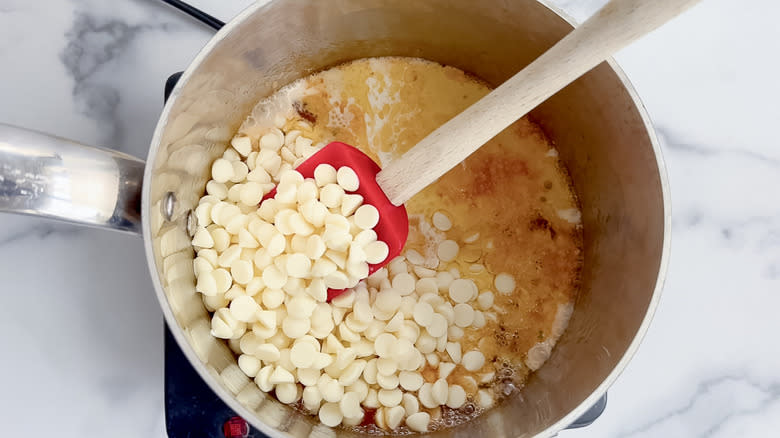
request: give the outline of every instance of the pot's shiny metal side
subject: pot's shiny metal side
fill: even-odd
[[[141,184],[144,167],[143,161],[119,152],[86,146],[69,140],[0,123],[0,212],[6,212],[42,216],[78,224],[139,234],[141,227]]]
[[[147,255],[164,314],[180,346],[210,387],[235,410],[268,436],[331,436],[351,433],[329,429],[266,396],[240,372],[227,345],[209,336],[209,318],[194,288],[188,230],[194,220],[190,214],[208,179],[208,162],[222,153],[230,137],[258,99],[307,74],[356,58],[390,55],[416,56],[459,67],[498,85],[571,30],[571,24],[555,10],[534,0],[498,0],[480,3],[469,0],[431,0],[410,2],[398,0],[276,0],[252,6],[227,25],[201,52],[179,82],[165,108],[154,137],[144,180],[143,223]],[[520,392],[472,422],[433,435],[509,437],[550,436],[573,421],[601,396],[629,361],[646,330],[657,303],[668,259],[670,222],[668,187],[658,144],[644,108],[622,72],[611,62],[602,64],[531,113],[555,143],[568,168],[581,201],[585,243],[582,289],[570,325],[546,364]]]

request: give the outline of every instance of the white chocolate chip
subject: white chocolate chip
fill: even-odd
[[[332,273],[325,277],[324,281],[326,286],[331,289],[339,290],[347,288],[349,284],[349,280],[343,272],[337,271]]]
[[[233,174],[229,181],[237,183],[243,182],[248,174],[248,169],[247,165],[243,162],[239,161],[234,161],[231,163],[233,170]]]
[[[435,306],[435,311],[445,317],[447,324],[451,326],[455,321],[455,312],[453,307],[451,303],[447,302],[443,302]]]
[[[451,282],[448,289],[450,298],[457,303],[465,303],[471,300],[478,290],[476,285],[472,279],[456,279]]]
[[[346,191],[355,192],[359,187],[360,182],[357,175],[353,169],[347,166],[343,166],[338,169],[337,174],[337,183]]]
[[[289,216],[289,225],[292,230],[296,235],[304,237],[311,235],[314,231],[314,227],[306,221],[302,214],[298,212],[296,212]]]
[[[274,369],[273,365],[268,365],[260,369],[255,378],[255,382],[262,391],[266,392],[270,392],[274,388],[274,384],[270,384],[270,377],[273,373]]]
[[[373,388],[369,388],[367,396],[363,399],[363,406],[373,409],[379,408],[380,404],[378,400],[378,393],[377,389]]]
[[[378,210],[372,205],[368,204],[364,204],[359,207],[354,213],[355,223],[358,227],[365,230],[374,228],[378,223],[380,218]]]
[[[358,234],[354,236],[353,242],[364,247],[373,242],[377,241],[377,233],[373,230],[361,230]]]
[[[356,392],[358,395],[361,402],[366,398],[368,394],[369,388],[368,384],[362,379],[358,379],[351,385],[346,388],[348,392]]]
[[[282,332],[290,338],[295,339],[299,338],[305,335],[310,329],[310,321],[306,319],[289,316],[283,320]]]
[[[477,371],[482,368],[485,362],[485,357],[480,351],[473,350],[464,354],[462,358],[462,363],[465,369],[469,371]]]
[[[319,411],[320,407],[320,403],[322,402],[322,397],[317,387],[312,385],[307,385],[303,390],[302,396],[304,407],[311,412],[315,413]]]
[[[378,356],[383,357],[389,357],[393,354],[397,344],[397,339],[394,335],[387,333],[383,333],[377,337],[374,343],[374,347],[376,352]]]
[[[495,372],[494,371],[490,371],[486,373],[484,373],[479,376],[481,385],[482,384],[488,384],[494,380],[495,376]]]
[[[377,264],[383,262],[387,257],[389,253],[389,249],[388,245],[384,242],[380,241],[375,241],[370,243],[369,243],[364,247],[364,251],[366,255],[366,261],[371,264]]]
[[[280,271],[275,265],[267,266],[263,271],[262,278],[265,284],[269,287],[275,289],[280,289],[284,286],[287,281],[287,275]]]
[[[345,194],[342,199],[340,210],[342,215],[348,217],[354,214],[358,207],[362,205],[363,201],[363,197],[358,194]]]
[[[238,359],[238,366],[248,377],[253,378],[255,377],[261,368],[262,364],[259,358],[246,354],[241,354]]]
[[[447,332],[447,322],[445,318],[441,315],[435,312],[432,316],[430,325],[425,328],[432,337],[437,338],[444,336]]]
[[[434,294],[438,292],[438,288],[436,280],[433,278],[422,278],[417,281],[415,286],[415,290],[422,295],[432,293],[430,294]]]
[[[338,403],[328,402],[330,403],[324,403],[320,408],[318,415],[319,420],[325,425],[331,427],[335,427],[342,423],[343,418],[343,414]]]
[[[391,375],[395,373],[398,369],[398,365],[396,361],[386,357],[380,357],[377,361],[377,367],[378,373],[385,375]]]
[[[416,391],[422,386],[424,382],[423,378],[421,374],[417,372],[401,371],[399,374],[399,383],[402,388],[408,391]]]
[[[272,181],[271,177],[265,169],[261,167],[257,167],[250,171],[247,175],[247,182],[256,182],[261,184],[263,189],[263,193],[266,194],[274,187],[269,188],[268,184]]]
[[[362,417],[363,411],[360,406],[361,399],[359,394],[356,392],[347,392],[340,401],[339,404],[342,413],[345,418],[351,418]]]
[[[409,393],[404,393],[402,401],[402,406],[404,409],[406,415],[408,416],[413,414],[419,412],[419,402],[415,396]]]
[[[407,417],[405,421],[406,425],[413,431],[422,433],[427,431],[430,420],[430,415],[425,412],[417,412]]]
[[[364,371],[367,365],[367,361],[363,360],[355,360],[346,367],[342,372],[338,379],[339,383],[343,386],[349,386],[357,382],[360,377]]]
[[[363,372],[363,378],[367,383],[372,385],[377,383],[377,377],[378,373],[377,366],[377,359],[370,359],[367,363],[365,368]]]
[[[339,402],[344,394],[344,387],[339,384],[338,381],[330,377],[326,374],[323,374],[318,382],[318,387],[322,395],[324,400],[330,402]]]
[[[253,322],[256,318],[256,313],[260,308],[252,297],[244,295],[233,299],[229,307],[232,315],[239,321],[246,322]]]
[[[479,305],[481,310],[489,310],[493,306],[494,302],[494,294],[490,291],[484,291],[478,297],[477,301]]]
[[[480,407],[484,409],[488,409],[493,406],[494,402],[493,396],[486,390],[479,390],[477,394],[477,403]]]
[[[234,176],[233,171],[233,166],[231,162],[223,158],[218,158],[212,165],[211,172],[213,180],[219,183],[224,183],[230,180]]]
[[[248,229],[242,228],[239,232],[238,237],[239,235],[239,247],[243,248],[254,249],[259,247],[259,243],[256,239],[251,233]]]
[[[321,188],[326,186],[329,184],[333,184],[337,182],[337,173],[336,169],[332,165],[322,163],[317,166],[314,171],[314,178],[317,185]]]
[[[440,378],[432,385],[431,390],[431,395],[434,401],[438,405],[442,405],[446,403],[448,395],[448,385],[445,379]]]
[[[378,373],[376,377],[377,383],[382,389],[392,390],[396,388],[399,383],[399,379],[397,375],[389,375],[389,376]]]
[[[312,366],[317,352],[315,348],[310,343],[300,342],[296,342],[290,350],[290,361],[298,368],[307,368]]]
[[[415,322],[417,322],[420,326],[427,327],[432,323],[434,313],[431,305],[425,302],[418,302],[414,307],[413,317]]]
[[[405,273],[401,273],[393,277],[392,286],[401,296],[405,296],[410,294],[414,292],[416,283],[415,278],[411,274]]]
[[[240,260],[235,260],[230,264],[231,274],[234,281],[239,284],[244,285],[251,281],[254,275],[254,267],[252,261]]]
[[[514,277],[509,274],[505,273],[500,273],[495,277],[494,284],[497,291],[503,294],[511,294],[515,289],[516,285]]]
[[[463,328],[470,326],[474,320],[474,312],[473,308],[469,304],[461,303],[454,306],[454,310],[455,316],[454,321],[457,326]]]
[[[400,307],[402,298],[396,288],[391,290],[384,291],[380,294],[378,294],[374,305],[379,309],[386,312],[393,313],[397,311]]]
[[[417,339],[415,345],[420,352],[424,354],[432,353],[436,348],[436,339],[427,333],[422,333]]]
[[[425,261],[425,258],[418,252],[412,249],[410,249],[405,252],[405,256],[407,260],[411,263],[415,265],[423,265]]]
[[[429,353],[425,355],[425,356],[427,363],[434,368],[439,366],[440,362],[441,362],[439,357],[438,354],[434,353]]]
[[[301,394],[301,390],[299,386],[294,383],[282,383],[276,385],[275,392],[277,398],[280,402],[288,404],[292,404],[296,402],[300,399]]]
[[[293,254],[287,257],[286,262],[286,269],[289,276],[296,278],[306,278],[310,275],[312,263],[310,258],[305,254],[297,253],[298,254]]]
[[[391,407],[385,411],[385,419],[386,425],[391,431],[399,427],[404,417],[405,413],[405,409],[400,406]]]
[[[217,293],[225,293],[230,287],[232,283],[232,278],[226,269],[218,268],[211,273],[214,277],[216,284],[217,289]]]
[[[452,373],[456,366],[454,363],[446,362],[441,362],[438,367],[438,373],[439,379],[444,379],[446,380],[448,376]]]
[[[259,346],[255,349],[254,355],[259,359],[265,362],[275,362],[279,360],[280,356],[280,352],[277,346],[271,343],[267,343]]]
[[[404,316],[403,312],[398,312],[388,321],[384,328],[385,331],[390,332],[399,332],[403,325],[404,320]],[[391,291],[386,291],[382,294],[390,292]]]
[[[262,293],[262,302],[265,307],[269,309],[274,309],[281,305],[284,299],[285,295],[282,290],[278,289],[266,288]]]
[[[433,384],[426,382],[420,388],[418,392],[418,397],[421,404],[425,407],[429,409],[434,408],[440,405],[434,400],[432,394],[432,390]]]
[[[381,406],[376,410],[374,417],[374,422],[378,428],[383,429],[387,429],[385,411],[385,407]],[[379,403],[377,397],[377,405]]]
[[[289,371],[284,368],[277,366],[272,373],[269,378],[269,383],[276,385],[283,383],[295,383],[294,377]]]
[[[219,200],[223,200],[227,198],[228,194],[228,190],[227,186],[223,183],[218,182],[212,179],[206,185],[206,192],[210,195],[216,196]],[[203,205],[212,205],[210,204],[200,204]],[[205,225],[201,224],[203,226],[207,226]],[[231,169],[232,171],[232,164]]]
[[[212,248],[214,245],[214,241],[210,233],[204,227],[198,229],[193,237],[192,242],[193,245],[203,248]]]
[[[464,330],[457,326],[453,325],[448,327],[448,340],[457,341],[461,340],[463,338],[464,334]]]
[[[462,356],[461,344],[454,342],[448,342],[446,346],[446,350],[449,355],[454,363],[457,364],[461,362]]]
[[[447,406],[453,409],[457,409],[461,407],[465,404],[466,400],[466,391],[461,386],[457,385],[453,385],[449,387],[448,396],[446,402]]]
[[[321,375],[320,369],[312,368],[305,368],[303,369],[299,368],[296,373],[300,383],[308,387],[315,387]],[[291,360],[292,358],[292,351],[291,349]]]
[[[452,227],[452,223],[448,216],[441,212],[436,212],[433,214],[432,221],[434,226],[441,231],[449,231]]]
[[[445,262],[449,262],[453,260],[457,257],[459,251],[459,247],[456,241],[450,240],[444,240],[438,245],[437,250],[437,255],[440,260]]]
[[[464,243],[472,243],[476,242],[479,237],[480,237],[480,233],[476,232],[469,235],[465,238],[463,239],[464,241]]]
[[[266,134],[261,137],[259,143],[260,148],[272,151],[277,151],[281,148],[284,143],[284,134],[277,128]]]
[[[381,405],[392,408],[401,404],[403,393],[400,389],[396,388],[390,390],[384,389],[378,390],[378,399]]]
[[[342,199],[344,195],[344,189],[340,186],[336,184],[329,184],[321,188],[320,195],[320,202],[329,208],[339,208],[341,204]]]
[[[445,271],[446,272],[439,272],[436,274],[436,278],[438,289],[443,292],[447,291],[453,281],[454,281],[454,277],[450,273]]]

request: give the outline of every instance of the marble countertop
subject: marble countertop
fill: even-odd
[[[606,412],[589,428],[563,432],[561,437],[763,437],[778,434],[780,422],[780,322],[780,144],[773,130],[780,119],[780,87],[777,80],[780,3],[773,0],[705,0],[701,5],[616,56],[643,99],[658,129],[671,180],[673,208],[673,249],[667,283],[655,320],[637,355],[610,391]],[[2,435],[79,437],[97,434],[115,437],[163,437],[162,319],[145,264],[140,238],[31,218],[0,214],[0,294],[5,312],[0,321],[0,374]],[[168,75],[185,67],[213,31],[155,0],[0,0],[0,121],[56,134],[90,144],[108,146],[144,158],[162,103],[162,87]],[[199,0],[192,3],[225,20],[251,2],[247,0]],[[584,19],[605,0],[556,0],[578,19]]]

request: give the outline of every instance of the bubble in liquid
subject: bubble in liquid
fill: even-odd
[[[498,377],[501,379],[507,379],[512,378],[514,374],[514,370],[510,368],[503,368],[498,372]]]

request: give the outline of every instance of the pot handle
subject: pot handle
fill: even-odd
[[[141,190],[145,162],[134,157],[111,150],[87,146],[65,139],[0,123],[0,212],[7,212],[40,216],[83,225],[139,234],[141,230]]]

